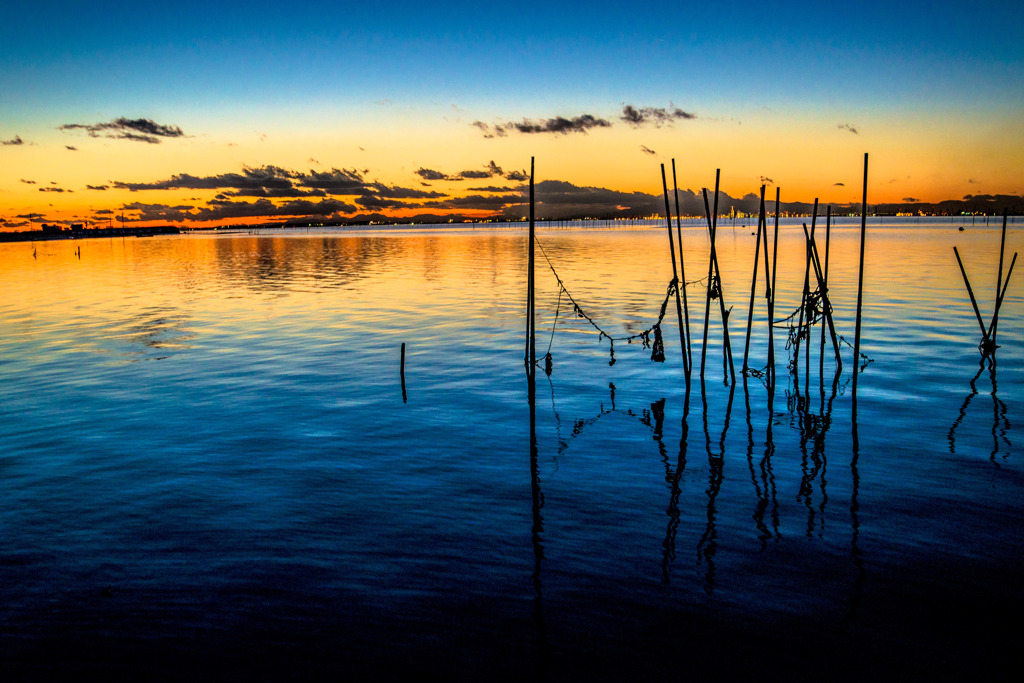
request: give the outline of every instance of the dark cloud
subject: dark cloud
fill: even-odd
[[[109,215],[114,213],[112,210],[108,209],[103,209],[95,212],[95,215],[99,216],[102,215]]]
[[[15,217],[17,218],[25,219],[32,222],[45,222],[46,220],[45,215],[37,213],[31,213],[18,215]]]
[[[1,221],[0,225],[7,228],[14,228],[23,227],[29,225],[29,221]]]
[[[556,134],[585,133],[592,128],[604,128],[613,125],[608,121],[590,114],[583,114],[577,117],[569,118],[558,116],[546,119],[535,120],[526,118],[518,122],[500,123],[489,125],[479,121],[473,122],[473,126],[481,130],[486,138],[503,137],[509,132],[515,131],[526,134],[549,133]]]
[[[445,197],[444,193],[433,191],[426,191],[395,186],[387,186],[379,182],[375,182],[368,185],[369,189],[379,196],[395,199],[431,199]]]
[[[36,184],[36,180],[20,179],[20,182],[27,184],[33,185]]]
[[[101,137],[113,139],[123,139],[154,144],[160,143],[162,138],[175,138],[185,136],[180,127],[173,125],[163,125],[146,118],[132,119],[121,117],[109,122],[93,124],[85,124],[73,123],[59,126],[58,130],[68,131],[83,130],[87,132],[90,137]]]
[[[492,160],[481,170],[473,169],[460,171],[458,174],[446,174],[432,169],[420,168],[414,172],[424,180],[430,180],[434,181],[443,180],[456,182],[468,179],[486,179],[495,176],[501,176],[505,172]]]
[[[86,189],[91,190],[102,191],[106,190],[110,187],[106,185],[90,185],[86,184]]]
[[[845,183],[841,182],[838,182],[834,183],[834,186],[845,187]]]
[[[674,106],[667,108],[643,107],[638,109],[631,105],[623,105],[621,120],[635,127],[639,127],[649,124],[659,127],[672,123],[676,120],[691,120],[696,118],[695,114],[684,111]]]
[[[860,134],[856,127],[851,124],[847,123],[841,123],[836,126],[840,129],[849,131],[851,133],[856,134]]]
[[[169,179],[148,183],[131,183],[116,181],[112,185],[119,189],[127,189],[131,191],[179,189],[234,189],[238,190],[251,189],[289,189],[295,186],[294,180],[302,176],[300,174],[274,166],[266,166],[257,168],[243,167],[242,173],[228,173],[211,176],[198,177],[190,174],[176,174]]]
[[[438,171],[421,167],[415,171],[415,174],[421,177],[422,179],[435,181],[448,179],[447,175]]]
[[[467,188],[468,191],[483,192],[507,192],[513,189],[509,187],[491,186],[484,186],[482,187],[473,187]]]
[[[49,192],[62,193],[67,192],[72,194],[73,190],[56,187],[43,187],[38,189],[38,191],[43,192]]]
[[[760,176],[760,182],[765,185],[770,185],[774,184],[774,180],[764,175]]]
[[[917,203],[921,201],[919,198],[909,197],[903,197],[902,201],[910,203]]]
[[[523,194],[515,193],[511,194],[486,196],[482,195],[471,195],[463,197],[454,197],[445,200],[425,203],[419,206],[434,208],[484,210],[496,211],[515,204],[523,203]]]
[[[67,145],[66,144],[65,148],[71,151],[78,151],[78,148],[73,146]]]
[[[323,172],[311,170],[309,174],[300,174],[295,176],[300,186],[322,189],[332,194],[346,194],[351,195],[358,194],[365,190],[366,186],[363,179],[363,173],[354,169],[341,169],[333,168],[329,171]]]
[[[588,114],[584,114],[570,119],[559,116],[537,121],[530,119],[525,119],[520,122],[507,124],[519,132],[528,134],[541,133],[566,134],[571,133],[586,133],[588,129],[612,126],[607,120]]]
[[[5,146],[19,146],[25,144],[21,137],[17,135],[13,138],[8,140],[0,140],[0,145]]]
[[[638,216],[657,214],[664,211],[663,197],[637,192],[622,192],[601,188],[576,186],[568,182],[555,180],[545,180],[535,185],[538,215],[548,219],[589,216],[593,217]],[[510,217],[523,217],[529,209],[521,197],[516,204],[505,207],[503,213]],[[683,207],[689,204],[698,205],[693,192],[680,190],[680,197]]]
[[[208,221],[235,218],[260,217],[325,217],[337,214],[348,214],[357,210],[356,206],[333,199],[325,199],[315,203],[308,200],[298,199],[289,201],[276,205],[266,199],[261,199],[251,202],[210,201],[210,206],[198,210],[192,219],[200,221]]]
[[[650,155],[655,155],[656,153],[655,151],[649,148],[644,145],[641,145],[640,148],[643,153]]]
[[[394,199],[387,199],[367,194],[354,199],[356,204],[366,209],[382,210],[387,209],[400,209],[407,208],[409,204],[400,200]]]
[[[967,181],[970,184],[976,184],[979,182],[972,178]]]
[[[219,198],[232,197],[254,197],[277,198],[320,197],[325,197],[329,194],[324,189],[310,189],[308,190],[295,187],[287,188],[260,188],[248,188],[231,191],[217,195]]]
[[[508,180],[516,182],[523,182],[529,180],[529,174],[524,170],[520,171],[510,171],[505,173],[504,177]]]

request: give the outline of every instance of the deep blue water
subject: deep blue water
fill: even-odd
[[[488,679],[863,679],[995,677],[1011,662],[1021,629],[1003,622],[1021,611],[1024,520],[1024,275],[1015,270],[1000,317],[997,368],[979,368],[978,327],[951,248],[958,245],[983,310],[991,316],[998,262],[999,230],[943,224],[872,228],[869,234],[862,351],[871,359],[858,379],[857,420],[852,418],[852,349],[843,344],[844,371],[836,377],[830,347],[822,365],[816,328],[808,373],[788,374],[785,330],[776,331],[778,383],[773,397],[759,378],[724,384],[721,316],[712,308],[705,383],[694,380],[687,400],[673,303],[664,323],[666,363],[652,363],[640,343],[617,342],[612,366],[607,342],[567,305],[538,253],[538,354],[551,349],[554,373],[537,375],[533,444],[529,392],[523,365],[526,237],[521,230],[497,230],[206,236],[37,243],[0,246],[0,670],[9,680],[70,678],[279,680],[330,677]],[[573,296],[613,336],[633,335],[653,323],[672,274],[662,230],[542,230],[539,242]],[[737,366],[742,356],[754,243],[749,227],[725,225],[718,244]],[[859,232],[842,227],[831,234],[830,290],[839,333],[852,343]],[[803,282],[803,234],[790,226],[780,237],[777,318],[795,310]],[[685,230],[686,281],[707,275],[707,234]],[[765,366],[767,335],[763,301],[756,304],[750,366]],[[705,291],[695,283],[686,289],[698,363]],[[1024,243],[1016,227],[1008,233],[1006,262]],[[400,344],[407,343],[405,401],[399,372]]]

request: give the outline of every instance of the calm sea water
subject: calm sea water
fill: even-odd
[[[551,350],[554,372],[537,376],[533,447],[523,354],[526,240],[523,230],[406,230],[398,232],[188,236],[0,245],[0,670],[8,680],[66,678],[279,680],[329,677],[596,680],[755,677],[789,680],[1000,676],[1016,651],[1024,592],[1024,263],[1018,264],[1000,315],[998,366],[979,369],[979,330],[951,248],[958,245],[984,313],[992,315],[998,267],[997,227],[924,223],[869,230],[862,349],[870,361],[858,379],[857,423],[852,418],[852,349],[845,344],[838,378],[829,344],[822,364],[817,328],[797,384],[787,370],[786,332],[776,331],[778,384],[773,399],[760,379],[724,384],[721,316],[713,307],[704,387],[695,379],[687,401],[673,302],[665,321],[666,363],[652,363],[641,343],[617,342],[612,366],[607,342],[568,305],[538,251],[538,355]],[[613,337],[634,335],[654,323],[672,273],[663,229],[540,231],[538,242],[575,299]],[[750,226],[724,224],[717,242],[737,368],[742,359],[754,245]],[[831,232],[829,277],[838,333],[853,343],[859,230],[844,226]],[[803,283],[803,232],[790,224],[780,233],[777,318],[795,310]],[[707,276],[707,233],[697,227],[684,229],[686,281]],[[764,301],[755,303],[750,366],[765,367],[767,340]],[[704,313],[702,284],[686,287],[698,366]],[[1017,226],[1007,235],[1007,258],[1024,248],[1024,235]],[[404,396],[400,374],[400,344],[407,344]]]

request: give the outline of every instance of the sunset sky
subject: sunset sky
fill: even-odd
[[[699,192],[721,167],[723,190],[736,198],[757,191],[762,182],[780,187],[785,201],[859,202],[863,153],[871,153],[870,202],[939,201],[971,194],[1024,194],[1024,47],[1020,38],[1024,7],[1020,2],[703,3],[291,3],[18,3],[5,9],[0,46],[0,227],[24,230],[52,221],[104,221],[115,215],[156,224],[207,224],[364,215],[492,215],[521,202],[523,175],[533,156],[552,205],[630,206],[662,191],[659,164],[676,158],[680,187]]]

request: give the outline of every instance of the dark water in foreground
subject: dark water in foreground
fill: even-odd
[[[1001,676],[1017,667],[1024,539],[1024,274],[1016,271],[1000,319],[999,367],[978,373],[978,327],[951,250],[958,245],[984,311],[992,312],[998,258],[998,230],[975,228],[963,233],[943,227],[875,230],[869,237],[863,350],[872,361],[859,379],[857,424],[851,416],[851,348],[843,346],[845,369],[835,382],[828,348],[822,382],[816,337],[808,376],[796,387],[786,371],[785,331],[777,331],[779,383],[773,401],[758,378],[732,389],[722,382],[721,329],[713,315],[705,389],[695,382],[687,405],[673,306],[665,324],[666,364],[654,364],[639,344],[616,343],[616,364],[592,327],[567,313],[544,259],[538,269],[539,354],[546,352],[557,306],[553,375],[539,375],[535,408],[536,452],[531,449],[528,386],[523,368],[525,235],[509,231],[163,238],[55,243],[0,245],[0,674],[7,680],[76,678],[249,680],[435,677],[462,680],[954,679]],[[635,334],[655,320],[671,272],[662,231],[542,231],[540,241],[575,298],[614,335]],[[742,352],[753,252],[750,230],[728,228],[719,243],[733,345]],[[840,333],[852,342],[858,232],[847,229],[832,234],[831,291]],[[779,318],[796,306],[803,277],[800,233],[786,229],[780,243]],[[706,275],[707,238],[696,228],[685,234],[687,280]],[[757,304],[751,366],[764,366],[766,339],[763,304]],[[703,289],[688,287],[695,334],[703,323]],[[406,402],[399,379],[399,348],[407,342]],[[1007,252],[1024,248],[1020,230],[1012,230]]]

